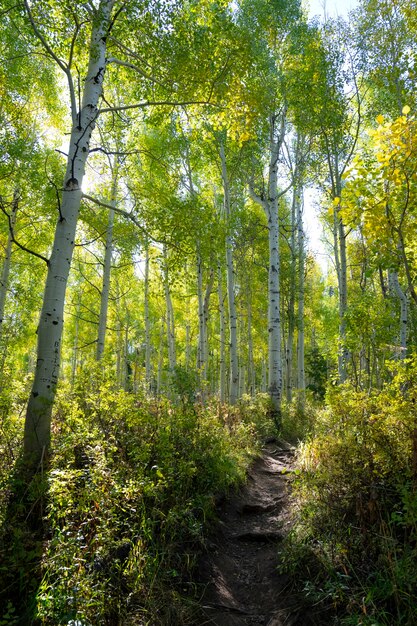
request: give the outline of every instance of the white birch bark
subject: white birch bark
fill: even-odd
[[[253,347],[252,324],[252,310],[251,291],[248,287],[247,314],[247,326],[248,348],[248,391],[252,397],[255,395],[255,389],[256,385],[255,376],[255,370],[253,354]]]
[[[176,364],[176,351],[175,328],[175,324],[174,313],[171,296],[169,285],[168,264],[167,253],[165,245],[163,250],[164,262],[164,287],[166,310],[167,338],[169,370],[174,371]]]
[[[158,355],[157,374],[157,378],[156,393],[157,397],[160,397],[162,389],[162,381],[163,365],[164,343],[165,319],[164,317],[161,321],[159,340]]]
[[[42,309],[38,327],[37,361],[33,385],[28,404],[25,423],[24,440],[24,454],[27,460],[38,464],[50,446],[51,414],[59,373],[65,297],[74,246],[76,228],[82,195],[81,186],[83,181],[92,132],[94,128],[98,112],[98,104],[102,91],[102,86],[106,65],[106,42],[114,0],[101,0],[94,16],[89,52],[89,63],[83,91],[81,107],[77,115],[73,110],[73,123],[71,131],[66,171],[63,186],[59,218],[56,227],[52,251],[49,262]]]
[[[305,402],[305,363],[304,348],[305,344],[304,321],[304,308],[305,278],[305,261],[304,234],[302,214],[302,202],[300,197],[297,207],[297,213],[296,217],[297,223],[297,237],[298,259],[298,296],[297,353],[297,385],[299,392],[299,403],[303,409]]]
[[[144,306],[145,328],[145,386],[146,394],[150,394],[151,388],[152,373],[151,364],[151,353],[150,330],[149,298],[149,269],[150,263],[149,246],[148,242],[145,247],[145,263],[144,286]]]
[[[213,287],[215,275],[213,270],[211,269],[209,273],[209,277],[204,296],[203,301],[203,308],[204,332],[202,344],[203,352],[203,358],[204,380],[207,381],[208,379],[208,367],[209,353],[208,330],[209,325],[210,303],[210,299]]]
[[[5,307],[9,283],[10,267],[11,263],[13,236],[18,208],[19,196],[19,190],[15,188],[13,199],[12,207],[10,215],[9,230],[2,270],[2,273],[0,281],[0,341],[3,333]]]
[[[72,358],[71,371],[71,384],[74,385],[77,370],[78,362],[78,357],[79,327],[79,321],[81,305],[82,292],[80,288],[77,292],[77,303],[75,317],[75,322],[74,337]]]
[[[223,294],[223,277],[220,263],[218,266],[218,294],[219,316],[219,325],[220,347],[219,370],[219,399],[222,404],[226,402],[226,356],[225,352],[226,344],[225,316]]]
[[[333,218],[333,245],[335,262],[338,285],[339,307],[339,340],[338,363],[338,377],[340,383],[344,383],[347,379],[347,361],[349,356],[346,346],[346,322],[347,300],[347,268],[346,245],[346,236],[344,224],[340,214],[341,205],[339,200],[339,204],[334,209]],[[328,157],[329,165],[332,181],[332,189],[333,197],[341,199],[342,191],[342,181],[340,175],[339,163],[337,153],[334,157],[334,163],[331,162],[331,156],[329,153]]]
[[[342,219],[338,217],[340,256],[339,296],[339,312],[340,322],[339,331],[340,341],[339,364],[339,379],[341,383],[345,382],[347,379],[347,368],[348,352],[346,346],[346,322],[347,300],[347,268],[346,245],[346,237],[344,224]]]
[[[279,219],[278,208],[278,199],[286,192],[278,192],[278,161],[285,134],[285,110],[279,115],[270,115],[270,153],[268,177],[268,199],[256,195],[251,185],[249,190],[252,198],[264,208],[267,219],[269,251],[268,278],[268,392],[271,400],[272,410],[272,415],[275,421],[280,423],[283,374],[281,347],[280,279]],[[280,128],[276,128],[279,120]]]
[[[206,332],[204,311],[203,282],[202,259],[198,251],[197,256],[197,285],[198,307],[199,330],[197,352],[197,369],[200,373],[202,381],[206,381],[206,355],[205,351],[206,343]]]
[[[408,316],[408,308],[407,297],[400,285],[397,272],[393,272],[389,271],[389,282],[391,287],[391,291],[393,291],[400,302],[400,330],[399,335],[400,351],[399,358],[402,359],[406,358],[407,354],[407,338]]]
[[[296,240],[296,208],[299,202],[299,189],[297,184],[294,184],[293,191],[291,208],[290,241],[290,253],[291,257],[290,264],[290,279],[288,309],[288,333],[286,349],[286,398],[287,402],[291,402],[292,398],[293,380],[293,349],[295,325],[295,303],[296,281],[296,267],[297,263]]]
[[[185,367],[187,371],[190,367],[191,355],[191,337],[190,314],[190,303],[189,298],[187,295],[186,304],[186,335],[185,358]],[[186,273],[187,275],[187,270]]]
[[[238,360],[237,337],[237,317],[235,297],[235,281],[233,259],[233,245],[231,236],[229,233],[226,238],[226,256],[228,308],[229,310],[230,358],[230,373],[229,402],[233,405],[237,403],[239,391],[239,375]],[[222,175],[224,198],[224,211],[227,223],[230,224],[231,211],[229,179],[228,174],[224,146],[220,143],[220,152]]]
[[[108,221],[106,233],[105,252],[103,270],[102,284],[98,330],[98,334],[96,352],[96,360],[100,361],[103,355],[105,344],[106,332],[108,313],[108,306],[110,290],[111,270],[113,247],[113,232],[114,218],[115,212],[111,208],[108,213]],[[113,175],[110,204],[112,207],[116,207],[118,178],[118,164],[117,157],[113,167]]]

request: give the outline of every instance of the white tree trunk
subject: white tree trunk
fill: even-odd
[[[297,350],[297,385],[299,392],[299,403],[303,409],[305,400],[305,367],[304,346],[305,342],[304,329],[304,295],[305,289],[304,285],[305,265],[304,234],[302,215],[302,203],[301,194],[297,206],[297,237],[298,259],[298,319]]]
[[[219,323],[220,345],[219,374],[219,399],[222,404],[226,402],[226,356],[225,352],[226,342],[225,321],[225,317],[223,295],[223,285],[222,283],[223,279],[221,266],[219,263],[218,268],[218,292],[219,314]]]
[[[159,340],[158,354],[157,375],[157,380],[156,393],[157,397],[160,397],[162,389],[163,360],[164,348],[164,339],[165,321],[164,317],[161,321]]]
[[[247,326],[248,348],[248,393],[253,397],[255,394],[256,389],[255,388],[256,384],[255,377],[255,370],[253,354],[253,347],[252,324],[252,307],[251,296],[252,296],[250,288],[248,289],[247,312]]]
[[[152,373],[151,364],[151,355],[150,326],[149,301],[149,268],[150,262],[149,249],[149,245],[147,242],[145,249],[145,265],[144,288],[144,305],[145,327],[145,386],[146,394],[150,394],[151,390]]]
[[[278,195],[277,182],[278,162],[280,147],[280,143],[275,137],[274,123],[271,119],[271,139],[269,173],[268,233],[269,249],[268,288],[268,356],[269,360],[268,379],[268,389],[272,404],[273,412],[279,420],[281,409],[282,381],[281,331],[280,304],[280,267],[279,234]]]
[[[391,288],[400,302],[400,330],[399,335],[400,351],[399,358],[402,359],[406,358],[407,354],[407,338],[408,316],[408,308],[407,297],[400,285],[397,272],[389,272],[389,280]]]
[[[269,251],[268,280],[268,392],[271,400],[272,410],[272,416],[278,424],[280,420],[283,376],[281,345],[280,281],[279,217],[278,210],[278,199],[284,192],[278,192],[278,161],[285,134],[285,110],[280,116],[270,115],[270,154],[268,178],[268,199],[258,196],[250,185],[251,198],[263,207],[267,218]],[[278,120],[281,128],[277,129]]]
[[[286,398],[287,402],[291,402],[292,398],[293,380],[293,350],[295,323],[295,304],[296,282],[297,250],[296,252],[296,209],[299,202],[299,189],[296,183],[293,188],[293,193],[291,209],[290,240],[290,289],[288,305],[288,333],[286,351]]]
[[[199,330],[197,352],[197,368],[203,382],[206,380],[206,328],[204,310],[203,285],[203,281],[202,260],[199,252],[197,255],[197,284],[198,306]]]
[[[208,283],[207,283],[203,301],[203,316],[204,322],[203,351],[204,362],[203,366],[204,370],[205,381],[207,381],[208,377],[209,348],[208,335],[209,320],[210,308],[210,299],[213,287],[215,275],[213,269],[210,269]]]
[[[98,112],[98,104],[102,91],[102,86],[106,65],[106,42],[114,0],[101,0],[95,13],[89,50],[89,64],[85,81],[80,111],[73,115],[74,122],[71,131],[67,165],[63,186],[59,218],[56,227],[52,251],[49,262],[42,309],[38,327],[37,361],[34,381],[27,408],[24,437],[24,452],[26,459],[38,463],[50,446],[51,416],[59,373],[61,343],[63,328],[63,319],[66,289],[74,246],[76,229],[82,194],[81,190],[90,143]]]
[[[340,257],[339,295],[339,310],[340,322],[339,331],[340,341],[339,364],[339,379],[341,383],[345,382],[347,379],[347,363],[349,355],[346,346],[346,322],[347,300],[347,268],[346,245],[346,236],[343,221],[339,216],[339,235]]]
[[[174,313],[171,296],[169,285],[168,266],[167,253],[164,245],[163,256],[164,254],[164,286],[166,310],[167,330],[168,359],[170,372],[174,371],[176,364],[176,351],[175,328],[175,324]]]
[[[81,289],[77,289],[77,301],[75,317],[75,322],[74,337],[72,358],[71,371],[71,385],[74,386],[78,363],[78,355],[79,347],[78,349],[79,335],[79,320],[81,307],[82,291]]]
[[[230,404],[235,405],[238,399],[239,387],[239,375],[238,360],[237,337],[237,316],[235,298],[235,281],[233,261],[233,247],[232,238],[229,232],[226,238],[226,256],[227,278],[227,292],[228,298],[229,320],[230,346],[230,377],[229,400]],[[229,180],[224,147],[222,143],[220,146],[220,154],[222,170],[222,176],[224,196],[224,210],[227,224],[230,225],[231,210]]]
[[[108,221],[106,235],[105,252],[103,270],[102,284],[99,319],[97,345],[96,350],[96,360],[100,361],[103,355],[105,344],[106,332],[108,313],[108,306],[110,290],[111,268],[113,248],[113,232],[114,218],[115,212],[111,208],[108,213]],[[113,167],[113,175],[110,204],[111,206],[116,207],[118,178],[118,165],[116,160]]]
[[[12,233],[15,227],[17,211],[18,211],[19,194],[19,190],[15,189],[13,198],[12,209],[10,215],[9,231],[8,236],[3,264],[2,273],[0,281],[0,341],[2,336],[4,325],[4,319],[5,307],[8,289],[12,249]]]

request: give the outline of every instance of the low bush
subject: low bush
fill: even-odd
[[[334,623],[382,626],[395,624],[411,626],[417,623],[417,463],[417,403],[416,364],[411,361],[401,366],[395,364],[396,371],[392,381],[380,392],[359,392],[347,385],[329,389],[326,408],[318,415],[314,433],[300,448],[298,461],[299,471],[294,487],[297,522],[288,542],[284,568],[292,573],[314,605],[333,611]]]
[[[78,381],[76,389],[61,387],[56,407],[51,461],[44,517],[48,535],[43,552],[41,566],[42,581],[36,592],[35,623],[47,625],[66,624],[81,625],[131,623],[156,625],[193,623],[194,589],[191,575],[196,557],[204,542],[205,530],[213,517],[215,497],[243,480],[249,462],[257,447],[256,428],[246,412],[243,419],[237,414],[227,424],[214,408],[197,406],[187,401],[176,407],[166,401],[154,401],[116,389],[111,380],[94,371]],[[6,609],[10,618],[18,608],[9,603]],[[0,617],[1,624],[7,616],[4,612]],[[14,541],[19,542],[16,527]]]

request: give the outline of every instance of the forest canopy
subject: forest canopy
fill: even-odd
[[[362,0],[348,18],[310,19],[299,0],[88,0],[82,3],[50,0],[2,0],[0,39],[0,450],[5,459],[0,478],[2,541],[10,541],[10,518],[31,510],[35,543],[46,525],[50,528],[49,559],[72,513],[58,509],[81,497],[87,465],[111,501],[129,475],[122,498],[134,499],[168,480],[168,451],[179,456],[189,436],[203,457],[206,443],[208,482],[195,487],[199,497],[243,479],[246,453],[273,430],[295,440],[317,433],[318,441],[327,436],[323,421],[315,423],[318,407],[343,416],[350,397],[357,399],[337,444],[351,436],[353,450],[361,437],[379,447],[384,436],[407,462],[403,468],[408,487],[417,482],[417,427],[413,413],[417,335],[417,177],[416,103],[417,20],[413,0]],[[329,260],[326,271],[313,252],[304,226],[306,189],[324,230],[323,243]],[[38,597],[39,624],[77,619],[77,611],[48,607],[53,580],[46,575]],[[370,483],[389,480],[388,465],[378,466],[385,453],[372,451]],[[367,407],[363,414],[380,415],[378,435],[365,433],[358,406]],[[35,490],[50,472],[48,522]],[[183,483],[199,475],[197,455],[188,466],[177,469]],[[17,603],[9,599],[0,623],[10,623]],[[98,530],[86,539],[91,555],[103,539]],[[209,465],[225,448],[229,450],[210,479]],[[393,404],[391,419],[384,414],[380,393]],[[119,455],[125,466],[109,479]],[[178,446],[166,435],[179,427]],[[8,514],[16,501],[22,504],[20,513]],[[338,472],[326,456],[328,472]],[[69,559],[76,548],[65,544]],[[25,587],[24,604],[33,592]]]

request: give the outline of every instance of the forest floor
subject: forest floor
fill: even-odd
[[[283,556],[283,540],[291,529],[290,478],[293,471],[293,452],[290,446],[282,443],[266,445],[260,458],[255,461],[249,470],[247,483],[241,490],[220,503],[217,511],[219,522],[209,539],[206,552],[199,563],[199,582],[203,584],[204,591],[201,603],[203,619],[198,626],[306,626],[319,623],[309,613],[299,594],[292,591],[288,575],[279,573],[279,566]]]

